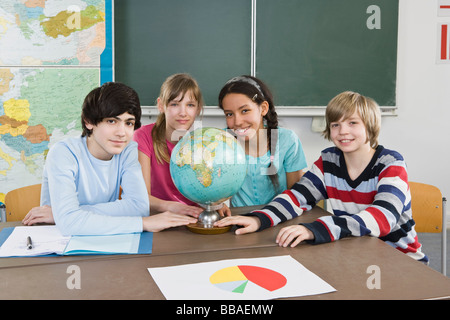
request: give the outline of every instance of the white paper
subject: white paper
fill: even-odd
[[[0,257],[34,256],[57,253],[55,254],[62,254],[70,238],[62,235],[56,226],[17,226],[13,231],[0,248]],[[31,237],[32,241],[32,249],[27,249],[27,237]]]
[[[336,291],[334,288],[306,268],[291,256],[277,256],[273,257],[225,260],[160,268],[148,268],[149,272],[166,298],[170,300],[260,300],[321,294]],[[265,283],[265,278],[269,277],[273,273],[273,282],[269,285]],[[260,280],[257,276],[259,270],[265,271],[260,274],[267,276]],[[238,272],[238,269],[244,272],[241,276]]]

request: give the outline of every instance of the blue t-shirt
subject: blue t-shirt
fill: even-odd
[[[277,169],[279,188],[276,190],[267,172],[270,162],[270,151],[260,157],[253,157],[246,154],[247,170],[247,174],[243,184],[239,191],[231,198],[231,206],[235,207],[257,205],[269,203],[274,197],[287,189],[286,173],[305,169],[307,165],[301,142],[297,135],[291,130],[278,127],[278,136],[274,158],[274,164]]]

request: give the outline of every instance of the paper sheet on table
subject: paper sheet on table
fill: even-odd
[[[170,300],[174,299],[183,300],[257,300],[303,296],[321,294],[336,291],[335,289],[296,260],[290,256],[276,256],[263,258],[237,259],[183,265],[170,267],[148,268],[149,272],[166,298]]]
[[[62,235],[58,229],[54,226],[17,226],[12,232],[0,248],[0,257],[31,256],[51,254],[61,254],[63,253],[70,238]],[[27,237],[31,237],[33,246],[31,250],[27,248]]]

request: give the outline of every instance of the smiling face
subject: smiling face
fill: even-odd
[[[367,135],[367,131],[365,125],[360,116],[358,112],[354,112],[352,115],[346,118],[342,117],[339,121],[331,122],[330,125],[330,140],[345,154],[353,154],[357,153],[361,151],[365,152],[371,149],[369,140]]]
[[[246,141],[253,138],[259,129],[263,128],[263,116],[267,114],[268,108],[268,104],[265,100],[261,105],[259,105],[245,95],[237,93],[229,93],[223,98],[222,103],[223,109],[226,119],[227,127],[233,130],[238,137],[244,137]]]
[[[381,120],[381,113],[378,104],[372,99],[351,91],[345,91],[332,98],[327,106],[325,114],[326,123],[326,127],[323,133],[324,137],[329,140],[334,142],[338,146],[346,147],[348,143],[353,142],[353,139],[336,139],[337,135],[336,129],[340,129],[343,134],[347,128],[353,132],[357,129],[361,130],[361,134],[365,135],[370,147],[376,149],[378,145],[378,138],[380,130]],[[332,137],[332,130],[334,127],[334,140]]]
[[[92,133],[87,138],[87,147],[91,154],[96,158],[102,160],[109,160],[114,156],[112,155],[120,154],[131,140],[134,132],[135,122],[136,120],[134,116],[128,113],[124,113],[118,116],[106,118],[101,121],[96,126],[89,123],[85,123],[87,129],[92,130]]]

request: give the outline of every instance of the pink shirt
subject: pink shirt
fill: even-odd
[[[133,138],[138,144],[138,150],[149,156],[151,163],[151,195],[162,200],[175,201],[191,205],[197,205],[183,196],[178,190],[174,184],[171,177],[169,164],[164,162],[163,164],[158,163],[155,155],[151,133],[154,126],[154,123],[143,126],[134,132]],[[168,151],[170,156],[175,145],[166,140]]]

